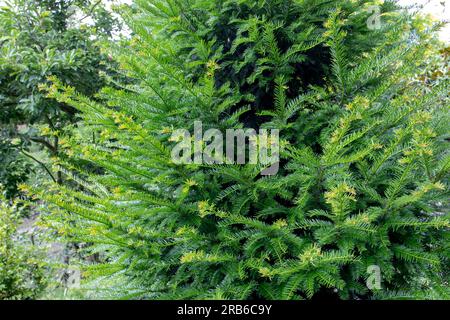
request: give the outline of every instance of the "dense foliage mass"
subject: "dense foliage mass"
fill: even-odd
[[[80,187],[74,188],[54,185],[36,193],[55,207],[47,222],[74,241],[94,243],[93,252],[103,252],[107,263],[86,266],[85,275],[98,280],[97,286],[109,286],[112,293],[130,298],[221,298],[234,299],[371,298],[420,292],[433,297],[446,295],[445,283],[448,279],[448,150],[448,77],[425,83],[419,79],[428,58],[436,53],[435,26],[418,17],[408,15],[389,2],[381,5],[382,21],[379,29],[368,28],[366,22],[372,15],[367,9],[374,1],[280,0],[203,1],[199,0],[140,0],[123,16],[134,34],[127,47],[111,47],[111,54],[120,62],[122,73],[136,81],[119,89],[104,88],[94,101],[54,78],[47,90],[49,96],[76,109],[95,137],[95,142],[83,135],[68,137],[62,143],[65,154],[54,164]],[[193,132],[194,121],[202,121],[204,128],[271,128],[281,130],[280,171],[274,176],[261,176],[261,165],[173,164],[171,150],[175,144],[170,134],[180,127]],[[381,269],[381,288],[366,288],[367,268],[374,265]],[[92,169],[80,168],[80,163],[90,163]]]

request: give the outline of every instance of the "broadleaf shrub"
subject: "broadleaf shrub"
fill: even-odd
[[[8,200],[2,195],[0,198],[0,300],[14,300],[35,299],[39,297],[47,285],[48,271],[43,260],[44,253],[41,248],[27,243],[23,236],[19,234],[18,229],[22,217],[29,208],[24,204],[17,201]]]
[[[155,299],[203,298],[242,299],[379,298],[410,294],[432,282],[442,284],[448,272],[448,218],[447,209],[449,160],[448,153],[448,78],[429,86],[416,79],[437,45],[435,31],[439,26],[402,12],[392,1],[381,5],[382,21],[380,29],[372,30],[367,27],[369,1],[263,1],[139,0],[122,14],[134,35],[126,45],[110,48],[123,73],[136,81],[119,89],[105,88],[94,101],[61,84],[56,78],[47,89],[48,95],[75,108],[96,137],[95,142],[82,136],[66,137],[63,146],[66,153],[55,164],[80,187],[53,186],[37,193],[56,209],[46,220],[71,240],[94,243],[93,249],[104,253],[106,263],[86,266],[85,275],[113,288],[116,296]],[[203,129],[264,128],[280,130],[280,169],[276,175],[261,176],[261,165],[248,164],[234,165],[194,163],[179,165],[172,162],[173,132],[179,128],[193,131],[195,121],[202,121]],[[371,265],[381,270],[381,287],[368,288],[366,283]],[[80,161],[91,163],[102,171],[93,172],[79,167]]]

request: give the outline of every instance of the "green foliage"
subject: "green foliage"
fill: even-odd
[[[37,298],[44,289],[46,285],[46,273],[43,262],[43,256],[41,251],[35,246],[25,244],[17,232],[17,228],[23,215],[20,211],[27,210],[26,206],[20,203],[10,203],[2,196],[0,200],[0,300],[10,299],[14,300],[33,299]]]
[[[67,137],[64,146],[65,154],[55,164],[78,188],[53,185],[36,192],[56,210],[46,221],[71,240],[94,243],[92,249],[105,253],[107,263],[87,266],[84,272],[119,296],[146,298],[283,299],[388,297],[394,292],[412,292],[417,290],[417,277],[442,284],[448,273],[448,120],[448,77],[428,87],[415,77],[434,53],[436,26],[401,12],[389,1],[384,5],[382,30],[368,30],[365,24],[372,1],[263,1],[141,0],[123,15],[134,36],[127,46],[110,48],[121,65],[122,72],[137,81],[120,89],[104,88],[95,101],[56,79],[47,88],[48,96],[77,109],[96,138],[94,142],[75,136]],[[196,120],[203,121],[204,127],[221,129],[247,127],[280,129],[281,147],[281,168],[277,175],[266,177],[260,175],[261,165],[175,165],[170,158],[171,133],[178,128],[192,129]],[[366,286],[367,266],[378,265],[381,271],[382,289],[371,291]],[[79,167],[80,161],[92,164],[100,172]]]
[[[26,181],[28,176],[31,171],[31,165],[17,153],[17,146],[12,143],[20,143],[20,140],[15,140],[11,141],[8,139],[4,139],[0,134],[0,163],[2,163],[2,170],[0,170],[0,180],[3,188],[4,196],[9,199],[13,197],[19,193],[18,186]]]
[[[44,93],[40,92],[38,85],[48,83],[48,76],[56,76],[67,85],[72,85],[81,93],[92,97],[106,82],[100,73],[109,71],[108,59],[96,44],[98,39],[108,37],[115,29],[116,21],[100,4],[85,0],[12,0],[0,8],[0,120],[2,145],[14,147],[6,149],[2,147],[1,158],[19,159],[22,163],[26,157],[40,168],[46,164],[29,154],[39,146],[54,156],[58,151],[59,145],[57,135],[50,138],[44,137],[40,130],[57,132],[66,128],[70,124],[76,122],[75,109],[46,98]],[[17,196],[12,191],[17,189],[17,184],[30,175],[29,165],[18,164],[12,169],[6,166],[0,169],[3,184],[10,190],[9,196]],[[74,14],[83,13],[84,18],[93,18],[94,26],[81,25],[83,17],[74,23]],[[17,138],[21,141],[12,144]],[[50,172],[46,166],[46,171]]]

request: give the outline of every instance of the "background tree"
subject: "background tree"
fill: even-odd
[[[67,130],[70,125],[76,122],[75,110],[71,107],[47,98],[39,90],[39,85],[47,83],[48,76],[56,76],[68,85],[74,86],[78,91],[88,96],[92,96],[106,83],[100,72],[108,72],[108,57],[101,53],[97,43],[100,39],[111,37],[118,26],[118,21],[104,7],[101,1],[79,0],[16,0],[7,2],[0,10],[0,94],[1,156],[5,164],[0,170],[0,175],[9,197],[17,194],[17,184],[29,178],[31,167],[24,161],[24,155],[56,181],[62,180],[59,172],[52,172],[45,155],[55,156],[59,150],[58,131]],[[33,155],[33,152],[43,148],[46,152],[40,155]],[[43,136],[42,132],[53,132],[52,138]]]
[[[24,195],[20,192],[19,184],[26,182],[32,183],[49,179],[62,184],[62,173],[56,168],[52,167],[48,158],[58,156],[60,149],[60,136],[63,132],[68,135],[78,125],[76,111],[73,107],[48,98],[39,90],[39,86],[48,83],[48,77],[56,76],[67,85],[71,85],[84,94],[91,97],[106,83],[106,75],[111,73],[110,67],[113,63],[111,58],[102,53],[98,43],[114,36],[120,25],[117,19],[106,9],[101,1],[79,0],[13,0],[3,2],[0,11],[0,187],[3,196],[0,200],[0,236],[2,245],[0,255],[0,299],[14,299],[37,298],[42,292],[46,284],[53,282],[54,273],[44,272],[44,263],[49,268],[49,261],[55,262],[55,257],[42,254],[38,257],[32,254],[37,247],[29,241],[19,241],[19,235],[15,230],[25,224],[34,238],[43,231],[36,226],[31,226],[35,221],[35,212],[46,208],[37,206],[36,202],[31,206],[16,203],[18,197]],[[66,263],[79,252],[78,250],[64,250]],[[19,213],[30,218],[26,222],[18,217]]]

